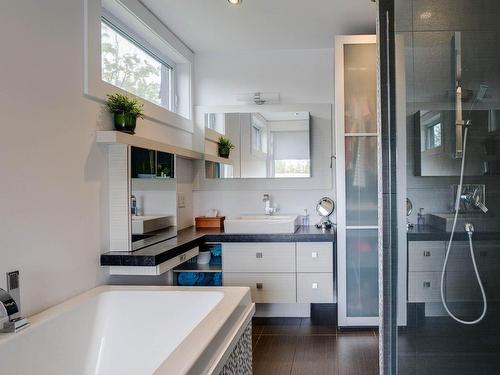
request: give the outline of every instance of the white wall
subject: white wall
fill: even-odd
[[[332,103],[334,95],[334,62],[333,49],[240,51],[209,53],[195,55],[195,104],[200,106],[242,105],[236,101],[236,94],[258,91],[267,92],[280,92],[281,104],[316,103]],[[199,185],[195,185],[194,199],[195,203],[195,215],[204,214],[209,208],[219,208],[222,214],[233,216],[244,213],[256,213],[263,212],[262,193],[270,193],[273,199],[280,207],[281,212],[301,213],[305,207],[310,213],[314,212],[315,203],[323,196],[328,195],[335,199],[333,174],[329,167],[330,141],[332,137],[331,110],[325,111],[321,108],[311,122],[313,127],[311,152],[314,166],[312,172],[314,177],[309,185],[295,180],[272,181],[268,180],[246,180],[202,181]],[[314,223],[316,215],[312,214]]]
[[[107,186],[106,148],[95,144],[96,129],[112,129],[111,118],[101,104],[83,96],[84,52],[84,2],[80,0],[45,0],[42,5],[37,0],[24,0],[4,3],[0,15],[0,45],[2,46],[0,98],[2,117],[2,134],[0,138],[0,168],[2,179],[0,190],[0,205],[2,212],[0,231],[0,288],[6,288],[5,272],[17,269],[21,272],[21,292],[24,313],[31,314],[106,281],[108,275],[99,267],[99,255],[108,247]],[[192,134],[157,123],[139,120],[137,134],[167,140],[172,144],[189,148],[192,143]]]

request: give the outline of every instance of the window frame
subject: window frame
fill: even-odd
[[[84,95],[100,103],[105,103],[107,94],[114,93],[126,94],[135,97],[135,95],[102,80],[101,55],[101,21],[104,7],[132,30],[145,37],[151,44],[165,52],[175,64],[176,72],[174,79],[176,89],[176,93],[172,99],[176,113],[162,106],[139,97],[136,97],[144,103],[145,121],[152,121],[193,134],[195,128],[193,119],[194,109],[192,105],[194,53],[156,18],[146,7],[136,0],[84,0],[84,63],[83,70],[84,78],[83,87]]]
[[[175,73],[176,65],[174,61],[170,59],[128,27],[117,18],[113,16],[110,12],[103,8],[101,16],[101,28],[103,23],[134,45],[142,51],[161,64],[161,81],[160,96],[161,102],[160,106],[172,112],[176,112],[175,103],[174,99],[176,94],[175,85]],[[133,95],[137,96],[136,94],[111,83],[103,80],[105,82],[121,89]],[[166,76],[168,72],[168,88],[164,81]],[[157,103],[152,102],[145,98],[139,97],[143,100],[145,100],[153,104],[158,105]],[[163,103],[166,94],[169,102],[167,104]],[[102,53],[102,38],[101,40],[101,55]],[[101,66],[101,80],[102,78],[102,64]]]

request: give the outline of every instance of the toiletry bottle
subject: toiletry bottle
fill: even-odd
[[[304,209],[304,214],[302,216],[302,226],[309,226],[309,215],[307,209]]]
[[[424,213],[424,208],[420,208],[418,213],[417,214],[417,225],[420,226],[424,226],[425,224],[425,217],[423,211]]]

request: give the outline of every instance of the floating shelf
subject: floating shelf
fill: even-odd
[[[117,131],[97,131],[97,135],[96,139],[97,143],[108,144],[124,144],[136,147],[171,153],[188,159],[201,160],[203,159],[203,154],[192,150],[160,142],[146,138]]]
[[[224,158],[209,154],[205,154],[205,160],[208,161],[224,164],[229,165],[233,165],[233,164],[232,160],[225,158]]]
[[[196,263],[184,263],[172,271],[177,272],[222,272],[222,265],[199,264]]]

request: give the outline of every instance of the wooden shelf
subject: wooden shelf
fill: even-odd
[[[160,142],[146,138],[117,131],[97,131],[96,143],[105,144],[124,144],[137,147],[170,153],[189,159],[198,160],[203,160],[203,154],[192,150]]]
[[[209,154],[205,154],[205,160],[208,161],[224,164],[229,165],[233,165],[233,164],[232,160]]]
[[[172,271],[177,272],[222,272],[222,265],[199,264],[196,263],[184,263]]]

